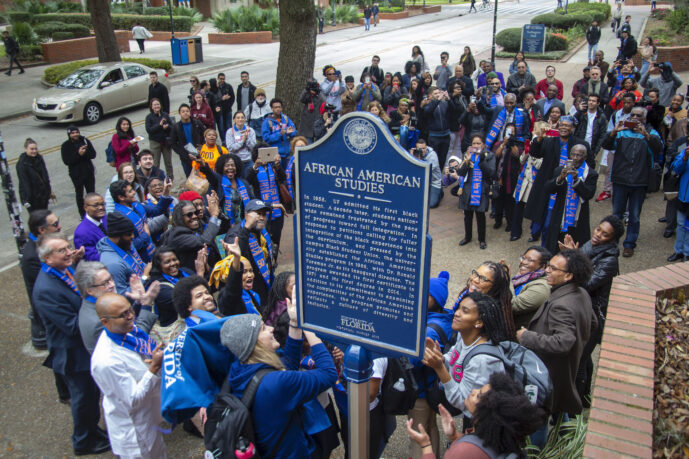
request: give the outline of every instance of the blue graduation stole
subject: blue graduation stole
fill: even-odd
[[[97,302],[97,298],[91,295],[87,295],[85,298],[85,300],[90,302],[94,304]]]
[[[164,278],[174,286],[174,284],[175,286],[180,279],[181,278],[176,278],[166,274],[161,273],[163,278]],[[180,275],[181,273],[182,278],[188,277],[190,275],[183,270],[181,268],[179,271]]]
[[[252,290],[248,291],[244,290],[242,292],[242,298],[246,307],[247,313],[251,313],[256,314],[260,316],[261,315],[256,308],[252,300],[252,297],[256,304],[260,305],[260,299],[259,295]]]
[[[234,225],[236,220],[240,220],[241,216],[234,216],[232,209],[232,188],[230,179],[223,175],[221,182],[225,198],[224,205],[225,214],[230,220],[231,225]],[[243,183],[239,178],[235,178],[237,185],[237,190],[241,197],[245,206],[249,202],[250,198],[247,190]]]
[[[367,94],[369,97],[369,103],[372,99],[371,94],[367,88],[366,89],[362,83],[361,87],[363,87],[363,90],[361,97],[359,101],[356,106],[356,111],[361,111],[364,98],[365,98]]]
[[[479,206],[481,202],[482,186],[482,172],[479,166],[480,156],[477,152],[476,154],[473,154],[471,160],[474,164],[472,171],[472,178],[470,200],[470,206]]]
[[[567,161],[568,157],[568,142],[564,142],[560,141],[561,150],[560,151],[560,157],[558,166],[561,167],[565,165]],[[548,213],[550,213],[554,206],[556,198],[556,194],[551,194],[549,199],[548,208]]]
[[[36,242],[37,242],[37,235],[36,237],[33,233],[29,232],[28,234],[28,238],[33,241]]]
[[[145,358],[152,358],[152,353],[156,346],[156,341],[145,332],[134,325],[133,331],[126,334],[120,334],[109,331],[107,328],[104,329],[108,337],[116,344],[139,354]]]
[[[64,273],[44,263],[41,263],[41,270],[57,278],[63,282],[75,293],[80,296],[81,296],[80,292],[74,280],[74,271],[72,267],[67,267]]]
[[[507,111],[504,107],[499,113],[486,138],[486,145],[488,149],[492,148],[494,142],[501,131],[505,123],[507,115]],[[516,134],[515,132],[516,139],[523,142],[524,138],[522,134],[524,130],[524,115],[521,109],[514,107],[514,120],[516,127]]]
[[[105,238],[106,241],[113,249],[130,267],[135,273],[139,276],[143,275],[145,264],[140,257],[136,250],[132,250],[128,253],[123,250],[115,244],[108,238]]]
[[[262,200],[269,204],[280,203],[277,189],[276,178],[272,167],[270,164],[258,167],[257,176]],[[281,209],[272,209],[272,214],[271,221],[282,216]]]
[[[152,257],[155,247],[149,235],[145,231],[145,226],[144,228],[146,214],[145,210],[141,204],[135,201],[130,208],[118,203],[115,204],[115,210],[126,216],[134,225],[137,232],[134,237],[142,237],[146,242],[146,253],[148,261]]]
[[[251,230],[249,233],[249,247],[253,258],[268,288],[271,286],[273,278],[263,252],[261,246]],[[262,228],[261,233],[266,242],[267,249],[270,257],[272,253],[272,243],[268,232]],[[245,221],[242,221],[242,228],[245,225]]]
[[[564,219],[562,225],[562,232],[567,232],[570,226],[574,226],[576,222],[576,215],[579,204],[579,196],[573,188],[573,179],[571,175],[567,175],[566,179],[567,183],[567,190],[564,213]],[[586,169],[586,163],[584,162],[578,169],[578,177],[582,177]]]
[[[286,176],[286,180],[288,189],[291,197],[294,198],[292,179],[292,172],[294,161],[295,156],[291,156],[288,162],[286,172],[285,170]]]
[[[526,164],[525,164],[521,171],[519,175],[514,194],[515,199],[518,199],[522,185],[525,174],[526,168]],[[532,165],[532,170],[531,175],[532,173],[531,181],[535,180],[538,170],[539,169]]]

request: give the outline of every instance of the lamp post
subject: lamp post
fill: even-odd
[[[175,37],[174,28],[173,16],[172,7],[172,1],[174,0],[167,0],[167,2],[169,9],[170,22],[171,32],[171,38],[173,38]]]
[[[495,51],[496,45],[495,41],[496,35],[497,17],[498,7],[498,1],[500,0],[495,0],[494,14],[493,21],[492,43],[491,54],[491,64],[495,69]]]
[[[336,0],[331,0],[332,2],[332,20],[331,24],[332,26],[336,26],[335,14],[336,8]]]

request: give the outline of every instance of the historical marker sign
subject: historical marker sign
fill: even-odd
[[[425,334],[428,272],[431,245],[427,230],[430,165],[417,160],[402,149],[379,119],[367,113],[357,112],[342,117],[322,141],[298,150],[295,162],[297,212],[295,216],[295,248],[300,326],[331,337],[335,341],[361,345],[372,351],[387,355],[399,354],[417,356],[422,354]]]
[[[545,53],[546,37],[546,27],[542,24],[528,24],[523,26],[521,41],[521,50],[525,53]]]

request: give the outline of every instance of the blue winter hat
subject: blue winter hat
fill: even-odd
[[[429,282],[429,295],[433,297],[438,305],[443,309],[447,301],[448,293],[448,282],[451,275],[446,271],[441,271],[436,278],[431,278]]]

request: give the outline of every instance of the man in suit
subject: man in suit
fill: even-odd
[[[74,232],[74,244],[76,249],[83,247],[85,248],[85,254],[84,259],[88,261],[100,261],[100,256],[96,247],[99,240],[106,236],[105,215],[106,214],[104,197],[97,193],[88,193],[84,200],[84,209],[86,214],[82,221],[76,228]]]
[[[537,100],[536,104],[539,108],[545,119],[547,119],[548,112],[552,106],[559,107],[563,115],[566,113],[565,106],[563,102],[557,98],[558,92],[558,87],[554,84],[550,84],[547,88],[546,97],[542,97]],[[539,97],[536,95],[537,99]]]
[[[65,237],[55,234],[41,235],[38,254],[42,262],[33,293],[33,300],[37,311],[45,323],[49,355],[44,364],[63,377],[69,389],[73,422],[72,444],[75,455],[100,454],[110,449],[107,433],[97,426],[100,418],[99,399],[99,391],[90,374],[90,356],[82,341],[78,325],[78,316],[82,298],[74,280],[72,265],[75,259],[81,259],[85,250],[74,251]]]
[[[552,411],[554,415],[576,415],[582,412],[582,404],[575,386],[575,379],[583,349],[591,334],[597,328],[597,322],[589,295],[584,288],[593,271],[591,263],[585,255],[578,250],[564,250],[552,258],[545,269],[547,282],[551,287],[551,293],[548,299],[536,312],[527,329],[523,327],[516,332],[519,343],[535,352],[547,367],[553,382],[553,402]]]

